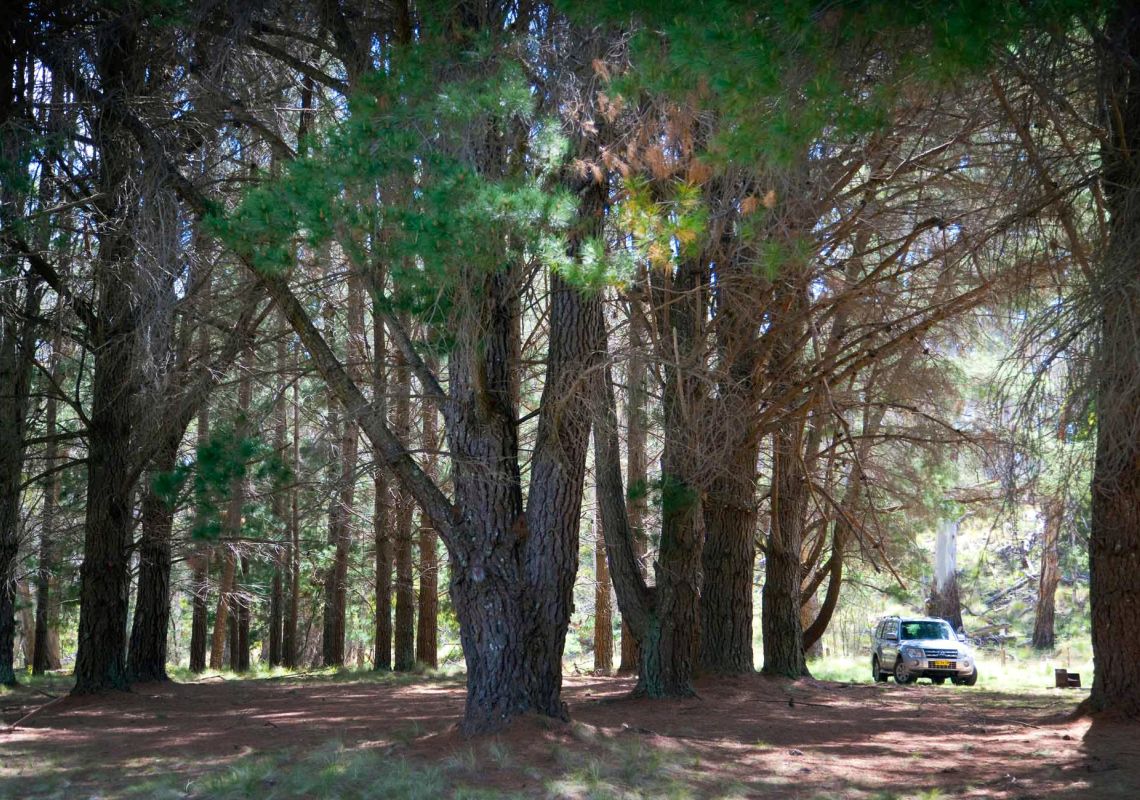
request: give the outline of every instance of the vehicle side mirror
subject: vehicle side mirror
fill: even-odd
[[[957,635],[957,639],[959,642],[963,642],[963,643],[967,641],[967,638],[964,632],[958,632]]]
[[[889,633],[884,636],[884,640],[893,641],[898,641],[898,636],[894,633]]]

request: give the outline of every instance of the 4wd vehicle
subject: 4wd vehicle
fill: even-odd
[[[891,674],[898,684],[910,684],[922,677],[930,678],[934,684],[943,684],[948,677],[956,685],[974,686],[978,676],[974,653],[961,636],[956,636],[948,623],[940,619],[925,617],[905,618],[894,616],[882,619],[874,629],[872,645],[872,674],[876,682],[885,682]]]

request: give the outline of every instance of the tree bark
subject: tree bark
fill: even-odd
[[[45,479],[43,489],[44,496],[36,589],[36,604],[33,675],[41,675],[51,669],[60,669],[58,661],[53,662],[49,641],[51,613],[51,584],[56,565],[56,549],[55,534],[60,492],[60,476],[56,468],[59,464],[59,444],[54,438],[57,432],[58,398],[53,393],[48,395],[45,414],[45,432],[48,439],[44,460],[45,470],[49,473]],[[60,363],[62,342],[62,330],[57,326],[52,345],[51,368],[52,381],[58,387],[62,378]]]
[[[409,671],[415,668],[415,608],[416,604],[413,567],[412,521],[414,500],[410,494],[401,489],[396,500],[394,535],[395,541],[395,567],[396,571],[395,590],[394,665],[395,671]],[[411,378],[410,371],[402,356],[397,355],[395,392],[394,431],[406,443],[412,440],[411,410]]]
[[[531,707],[544,715],[565,718],[569,717],[561,700],[562,660],[573,601],[573,584],[578,569],[579,533],[586,461],[591,426],[590,399],[604,352],[604,324],[599,293],[570,285],[556,272],[550,276],[550,320],[546,377],[543,389],[525,517],[512,523],[521,530],[527,609],[527,685]],[[568,256],[580,259],[583,241],[600,235],[608,189],[607,179],[592,177],[573,186],[578,196],[577,221],[569,241]]]
[[[208,603],[210,558],[211,546],[204,542],[199,541],[193,545],[193,553],[190,560],[192,569],[191,587],[192,595],[192,614],[189,665],[191,672],[198,673],[205,671],[208,633]],[[197,433],[197,453],[201,453],[209,441],[210,435],[210,406],[208,400],[202,404],[198,414]],[[203,326],[200,333],[201,349],[205,353],[209,348],[209,338],[207,328]],[[204,521],[202,510],[198,509],[196,513],[197,525],[202,525]]]
[[[324,666],[343,667],[344,658],[347,588],[347,510],[342,501],[343,487],[343,449],[345,440],[340,411],[340,402],[333,393],[326,396],[328,426],[327,435],[332,455],[328,463],[328,476],[330,496],[327,515],[328,544],[333,547],[333,559],[324,576],[324,606],[322,636],[322,662]],[[332,301],[326,301],[324,308],[324,325],[331,345],[337,325]],[[328,274],[332,273],[333,267],[326,250],[325,259],[328,263]]]
[[[131,444],[135,418],[137,291],[136,245],[131,228],[136,215],[130,187],[135,170],[131,133],[125,128],[119,101],[136,95],[142,79],[134,20],[120,17],[112,22],[96,60],[105,98],[98,108],[94,135],[99,156],[96,208],[101,223],[94,279],[97,296],[97,329],[89,332],[94,340],[94,372],[88,440],[88,476],[83,558],[80,574],[80,613],[74,695],[128,687],[126,652],[133,500]]]
[[[797,678],[807,674],[800,615],[801,563],[802,530],[807,498],[806,478],[802,468],[803,420],[794,418],[785,421],[773,435],[773,478],[771,528],[765,552],[765,577],[762,593],[762,630],[764,654],[763,672]]]
[[[386,470],[379,465],[383,463],[383,452],[379,445],[374,444],[374,459],[378,465],[374,470],[374,495],[373,528],[375,548],[375,601],[374,670],[388,670],[392,669],[392,574],[394,551],[390,527],[391,492]],[[387,345],[382,318],[373,314],[374,364],[372,380],[374,406],[380,419],[387,419]],[[378,280],[382,287],[385,281],[382,275]]]
[[[702,670],[721,675],[753,672],[753,583],[757,505],[755,499],[760,438],[751,422],[759,405],[757,371],[760,351],[756,315],[768,291],[767,281],[759,279],[752,265],[742,263],[734,230],[735,210],[728,210],[710,233],[718,248],[713,254],[716,277],[713,325],[717,346],[715,374],[718,391],[709,411],[700,421],[701,451],[718,454],[716,469],[703,502],[706,537],[702,559],[703,574],[700,662]],[[723,202],[723,191],[717,191],[712,200]]]
[[[1136,282],[1137,234],[1140,229],[1140,96],[1140,76],[1134,64],[1140,57],[1140,3],[1131,0],[1115,5],[1108,15],[1102,59],[1106,141],[1102,146],[1102,183],[1109,213],[1109,239],[1097,286],[1101,310],[1096,392],[1097,434],[1092,489],[1089,549],[1092,643],[1095,667],[1089,709],[1112,710],[1134,717],[1140,716],[1140,416],[1134,412],[1140,405],[1140,283]]]
[[[438,667],[438,581],[439,562],[436,551],[438,537],[429,517],[421,511],[419,535],[419,568],[420,582],[417,615],[416,662],[431,668]],[[436,474],[436,451],[438,447],[437,411],[433,403],[425,398],[422,410],[422,443],[426,454],[424,464],[425,472],[434,478]],[[429,367],[434,367],[434,363],[429,362]]]
[[[15,685],[14,659],[15,605],[15,567],[19,549],[21,481],[31,368],[34,343],[28,334],[27,322],[22,326],[12,308],[18,302],[13,282],[6,282],[8,287],[0,287],[0,303],[7,307],[0,332],[0,393],[0,684]]]
[[[288,490],[278,488],[273,492],[272,511],[279,534],[282,538],[281,545],[275,549],[272,564],[270,608],[268,620],[268,661],[271,668],[283,664],[284,581],[289,569],[289,549],[291,544],[287,508]],[[286,337],[287,326],[279,332],[275,350],[275,359],[278,376],[277,396],[274,412],[274,429],[273,452],[283,465],[286,458],[286,446],[288,426],[286,393],[288,388],[285,377],[287,368]]]
[[[222,544],[224,550],[222,572],[218,585],[219,597],[216,607],[209,666],[213,670],[221,670],[225,665],[224,659],[227,646],[228,626],[235,578],[236,560],[232,547]]]
[[[283,651],[282,655],[284,666],[293,670],[298,666],[299,646],[298,634],[300,594],[300,535],[299,490],[294,484],[289,490],[288,553],[289,596],[283,626],[282,641]],[[293,476],[298,475],[300,464],[300,379],[294,381],[292,389],[292,416],[291,471]],[[298,352],[295,347],[292,358],[294,371],[298,368]]]
[[[595,529],[595,610],[594,641],[594,672],[600,674],[608,674],[613,669],[613,618],[610,579],[607,566],[604,539],[600,526],[600,519],[596,518]]]
[[[237,649],[233,656],[233,664],[236,672],[243,673],[250,671],[250,628],[252,612],[252,605],[251,596],[248,590],[249,566],[248,556],[242,554],[240,561],[242,584],[242,591],[237,595],[236,626]]]
[[[0,272],[5,278],[0,284],[0,685],[15,685],[14,657],[15,613],[15,569],[20,545],[19,530],[24,443],[34,343],[27,338],[32,327],[21,316],[18,281],[8,278],[18,274],[16,257],[6,247],[0,265]],[[21,169],[25,125],[22,119],[25,97],[24,64],[12,47],[21,17],[15,10],[0,17],[0,158],[16,169]],[[17,223],[24,204],[12,181],[5,180],[0,187],[0,228],[6,230]]]
[[[219,585],[219,595],[216,609],[209,668],[216,670],[222,669],[229,619],[230,615],[236,611],[236,599],[235,594],[238,557],[237,549],[242,527],[242,518],[247,491],[247,480],[244,471],[232,481],[230,487],[230,497],[222,527],[223,572]],[[235,438],[240,440],[248,434],[248,412],[252,398],[251,363],[252,354],[248,349],[244,355],[238,387],[238,424],[235,429]],[[231,663],[234,655],[231,647]]]
[[[626,452],[627,484],[631,493],[627,504],[629,524],[633,538],[634,551],[640,564],[644,559],[649,546],[645,523],[647,511],[648,484],[646,444],[647,427],[646,412],[646,365],[642,350],[645,344],[642,313],[639,308],[631,308],[629,327],[630,356],[627,362],[627,429]],[[619,673],[637,672],[640,660],[640,649],[632,629],[622,614]],[[631,306],[640,301],[635,295],[630,301]]]
[[[160,497],[151,484],[146,490],[142,502],[142,536],[139,545],[139,564],[137,597],[129,645],[127,668],[130,681],[167,681],[166,669],[167,639],[170,607],[171,546],[175,508],[171,498]],[[164,432],[167,438],[162,450],[153,461],[153,472],[173,472],[182,431],[178,430],[177,437],[172,430]]]
[[[1046,504],[1037,602],[1032,640],[1032,647],[1041,650],[1051,650],[1055,644],[1055,597],[1060,578],[1059,565],[1059,550],[1060,532],[1064,516],[1064,501],[1059,497],[1050,499]]]

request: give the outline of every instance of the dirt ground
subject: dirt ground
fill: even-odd
[[[141,685],[130,693],[58,700],[13,731],[0,733],[0,798],[133,796],[141,784],[159,777],[186,787],[181,797],[217,797],[193,782],[259,753],[302,752],[336,741],[349,750],[367,750],[414,765],[434,765],[444,772],[447,786],[484,790],[479,796],[590,797],[925,798],[1115,798],[1140,799],[1140,724],[1071,716],[1080,695],[1057,690],[1018,694],[925,685],[907,687],[802,680],[794,682],[757,676],[698,681],[698,697],[678,702],[629,699],[629,678],[567,677],[565,693],[573,722],[525,719],[501,735],[468,740],[454,728],[463,705],[463,684],[453,681],[304,680],[295,678]],[[5,725],[48,698],[27,693],[0,696]]]

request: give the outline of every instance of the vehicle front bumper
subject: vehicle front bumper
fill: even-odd
[[[967,678],[976,671],[976,661],[971,657],[950,659],[921,657],[917,658],[900,655],[899,658],[903,661],[907,673],[916,678]]]

